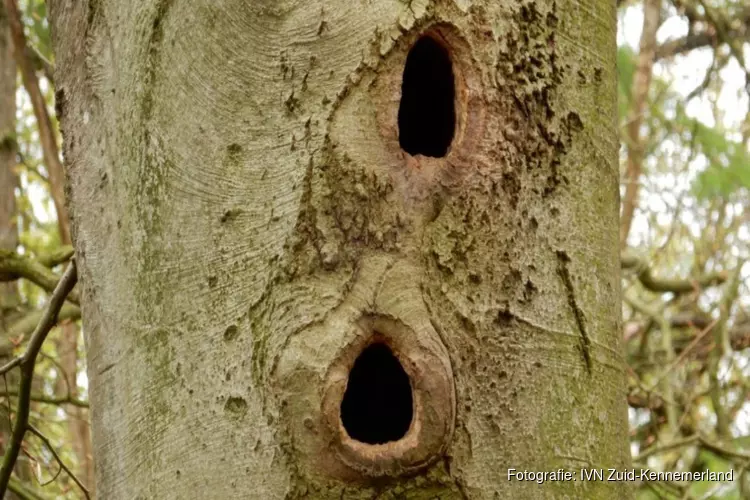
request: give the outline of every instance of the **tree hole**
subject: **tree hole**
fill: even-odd
[[[364,349],[355,362],[350,372],[346,390],[341,405],[341,419],[344,427],[351,438],[364,443],[373,444],[380,444],[401,439],[408,431],[413,416],[412,392],[408,376],[398,360],[387,345],[380,343],[375,343]]]
[[[455,130],[455,109],[454,105],[455,87],[451,61],[447,50],[432,38],[425,35],[417,41],[408,54],[403,74],[401,99],[398,113],[399,141],[401,148],[413,156],[419,154],[432,157],[444,157],[452,141]]]

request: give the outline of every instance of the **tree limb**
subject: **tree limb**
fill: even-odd
[[[26,57],[37,71],[41,70],[50,83],[54,84],[53,76],[54,74],[54,65],[31,44],[26,44]]]
[[[21,277],[28,279],[48,292],[52,292],[58,281],[58,276],[43,265],[31,258],[20,255],[13,251],[0,249],[0,282],[5,281],[12,281]],[[73,303],[79,305],[78,293],[73,292],[66,299]]]
[[[41,310],[33,310],[11,324],[8,330],[5,338],[0,338],[0,354],[6,353],[7,356],[16,347],[7,339],[12,338],[19,338],[31,334],[34,330],[36,326],[41,320],[43,313]],[[67,321],[75,321],[81,318],[81,311],[79,307],[71,303],[66,302],[58,314],[58,324]]]
[[[77,274],[75,261],[71,261],[51,296],[42,319],[32,335],[24,354],[1,369],[0,374],[7,372],[9,365],[20,366],[21,376],[19,387],[18,406],[16,419],[0,470],[0,496],[4,495],[7,490],[11,474],[19,453],[24,436],[28,428],[28,421],[30,406],[30,398],[35,365],[37,356],[50,330],[57,323],[57,315],[66,298],[77,282]]]
[[[30,401],[47,404],[60,405],[68,404],[82,408],[89,408],[89,403],[71,396],[64,397],[54,396],[49,396],[42,394],[30,394]],[[16,397],[19,395],[18,391],[10,390],[4,393],[0,393],[0,397]]]
[[[649,457],[656,454],[659,454],[695,444],[699,441],[700,437],[697,435],[693,435],[686,438],[681,439],[659,446],[653,446],[645,450],[634,458],[632,462],[642,462]]]
[[[45,500],[48,498],[32,490],[25,484],[12,477],[9,483],[8,490],[15,494],[16,496],[22,500]]]
[[[83,492],[86,499],[90,499],[90,495],[88,490],[80,481],[74,473],[70,470],[59,456],[51,444],[47,437],[43,435],[40,431],[30,424],[27,424],[27,429],[41,440],[51,452],[60,466],[79,487]]]
[[[37,256],[37,261],[45,267],[51,268],[66,262],[72,258],[74,251],[73,247],[69,245],[65,245],[50,252]]]
[[[651,270],[647,263],[642,259],[631,254],[625,253],[621,256],[621,268],[623,269],[636,271],[638,279],[645,288],[653,292],[661,293],[670,292],[678,294],[681,293],[688,293],[698,289],[723,284],[727,279],[727,272],[711,273],[691,279],[669,278],[658,278],[653,275]]]
[[[750,454],[739,451],[729,449],[719,444],[712,441],[700,434],[694,434],[685,438],[679,439],[661,446],[652,446],[634,458],[633,461],[637,463],[642,462],[647,458],[653,455],[696,444],[713,453],[728,459],[743,462],[750,462]]]

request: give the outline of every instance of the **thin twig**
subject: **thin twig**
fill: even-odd
[[[670,365],[663,372],[652,385],[656,387],[660,381],[676,367],[680,364],[691,350],[693,348],[709,333],[718,322],[718,318],[712,321],[704,330],[700,332]]]
[[[697,435],[693,435],[686,438],[674,441],[665,445],[657,446],[653,446],[645,450],[632,460],[637,463],[642,462],[647,458],[655,454],[659,454],[683,447],[692,445],[699,441],[700,437]]]
[[[53,396],[49,396],[42,394],[30,394],[30,401],[46,404],[59,405],[71,404],[70,405],[82,408],[88,408],[89,406],[88,402],[71,396],[70,393],[67,397]],[[0,393],[0,397],[18,397],[18,391],[12,390],[7,390],[3,393]]]
[[[705,449],[710,451],[725,458],[731,458],[744,463],[750,463],[750,454],[739,451],[728,449],[712,441],[700,434],[693,434],[693,435],[659,446],[653,446],[647,449],[634,458],[633,461],[637,463],[643,463],[645,459],[653,455],[659,454],[683,447],[699,444]]]
[[[647,290],[658,293],[663,293],[670,292],[676,294],[695,292],[698,289],[719,285],[723,283],[727,280],[728,275],[727,271],[703,275],[693,278],[682,279],[676,278],[660,278],[654,277],[648,263],[643,259],[625,250],[621,256],[621,268],[627,270],[631,269],[635,271],[640,282]]]
[[[30,424],[27,424],[27,429],[41,440],[47,447],[49,449],[60,466],[79,487],[83,492],[87,500],[91,498],[88,490],[80,481],[72,471],[66,466],[53,447],[47,437],[43,435],[40,431]]]
[[[22,361],[22,357],[19,356],[7,363],[2,367],[0,369],[0,375],[4,375],[9,371],[15,367],[21,365]]]
[[[28,420],[30,408],[30,399],[35,365],[37,356],[49,332],[56,323],[57,315],[64,302],[66,297],[76,284],[77,276],[75,261],[73,259],[58,283],[48,303],[41,321],[33,333],[24,354],[4,367],[6,372],[9,365],[20,366],[21,376],[19,387],[18,407],[15,425],[0,468],[0,497],[4,496],[7,490],[9,481],[18,456],[25,433],[28,429]]]
[[[45,487],[55,481],[59,476],[63,469],[62,465],[58,463],[58,470],[50,480],[42,482],[41,477],[41,470],[34,475],[41,487]],[[38,469],[42,469],[39,465],[39,461],[34,458],[25,448],[24,452],[28,458],[36,464]]]
[[[11,478],[9,485],[8,490],[15,494],[19,499],[24,500],[45,500],[49,497],[43,496],[39,493],[28,488],[28,486],[14,478]]]

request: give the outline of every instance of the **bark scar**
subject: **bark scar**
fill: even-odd
[[[557,261],[557,271],[566,289],[568,302],[573,312],[581,337],[581,349],[588,374],[591,375],[591,368],[590,339],[586,330],[584,313],[578,305],[576,299],[572,280],[568,269],[568,265],[570,258],[566,252],[558,250],[556,251]]]

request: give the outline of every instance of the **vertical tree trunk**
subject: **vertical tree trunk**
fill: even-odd
[[[21,16],[16,0],[4,0],[4,7],[8,14],[9,27],[12,40],[11,46],[34,111],[45,165],[49,175],[49,192],[56,210],[60,241],[65,245],[69,245],[71,241],[69,215],[65,204],[63,167],[60,158],[56,132],[52,124],[33,64],[27,57],[27,45]],[[86,410],[69,404],[66,410],[69,417],[69,430],[72,444],[82,471],[81,480],[88,485],[93,482],[93,466],[91,441]],[[79,332],[76,323],[68,323],[61,327],[60,336],[57,340],[57,349],[60,356],[60,363],[64,370],[63,378],[59,379],[56,389],[61,392],[70,390],[70,397],[78,397],[77,381],[78,341]]]
[[[18,230],[16,217],[15,189],[17,185],[17,178],[14,172],[16,161],[15,114],[15,85],[16,69],[12,54],[12,44],[4,6],[0,6],[0,249],[15,249],[18,243]],[[6,333],[19,303],[16,283],[12,282],[0,282],[0,343],[0,361],[5,358],[6,362],[12,354],[12,345],[7,339]],[[3,407],[0,421],[7,422],[7,418]]]
[[[254,497],[382,498],[628,498],[625,482],[521,482],[508,479],[508,468],[535,470],[626,467],[629,461],[620,332],[614,3],[596,0],[534,1],[256,1],[58,1],[50,2],[56,57],[57,104],[61,113],[77,254],[80,268],[99,496],[106,498]],[[383,382],[402,389],[404,372],[408,377],[408,391],[393,391],[387,420],[372,419],[386,408],[366,408]]]
[[[15,169],[16,164],[15,103],[16,77],[16,66],[13,57],[13,45],[11,40],[7,14],[3,5],[0,5],[0,248],[15,250],[18,243],[18,228],[16,218],[15,190],[18,185]],[[5,308],[12,308],[17,299],[17,290],[14,282],[0,284],[0,315]]]
[[[622,206],[622,216],[620,220],[620,244],[622,248],[627,247],[627,240],[638,203],[638,195],[640,179],[647,145],[647,138],[643,136],[641,129],[644,123],[648,102],[648,97],[656,51],[656,35],[659,28],[662,4],[661,0],[645,0],[643,6],[643,22],[636,68],[632,86],[630,111],[627,122],[627,160],[625,176],[626,183]]]
[[[18,233],[15,190],[18,185],[15,169],[16,163],[16,151],[15,114],[16,66],[13,57],[13,46],[11,40],[7,14],[4,5],[0,5],[0,250],[15,250],[18,244]],[[6,363],[12,359],[14,352],[9,333],[10,326],[20,315],[20,300],[16,281],[0,282],[0,364]],[[4,397],[0,409],[0,453],[5,453],[5,444],[10,438],[11,431],[6,401]],[[18,463],[15,471],[23,477],[30,477],[27,463]],[[17,380],[17,374],[9,373],[7,383],[10,388]],[[13,493],[8,495],[11,500],[17,498]],[[5,392],[4,383],[1,390]]]

